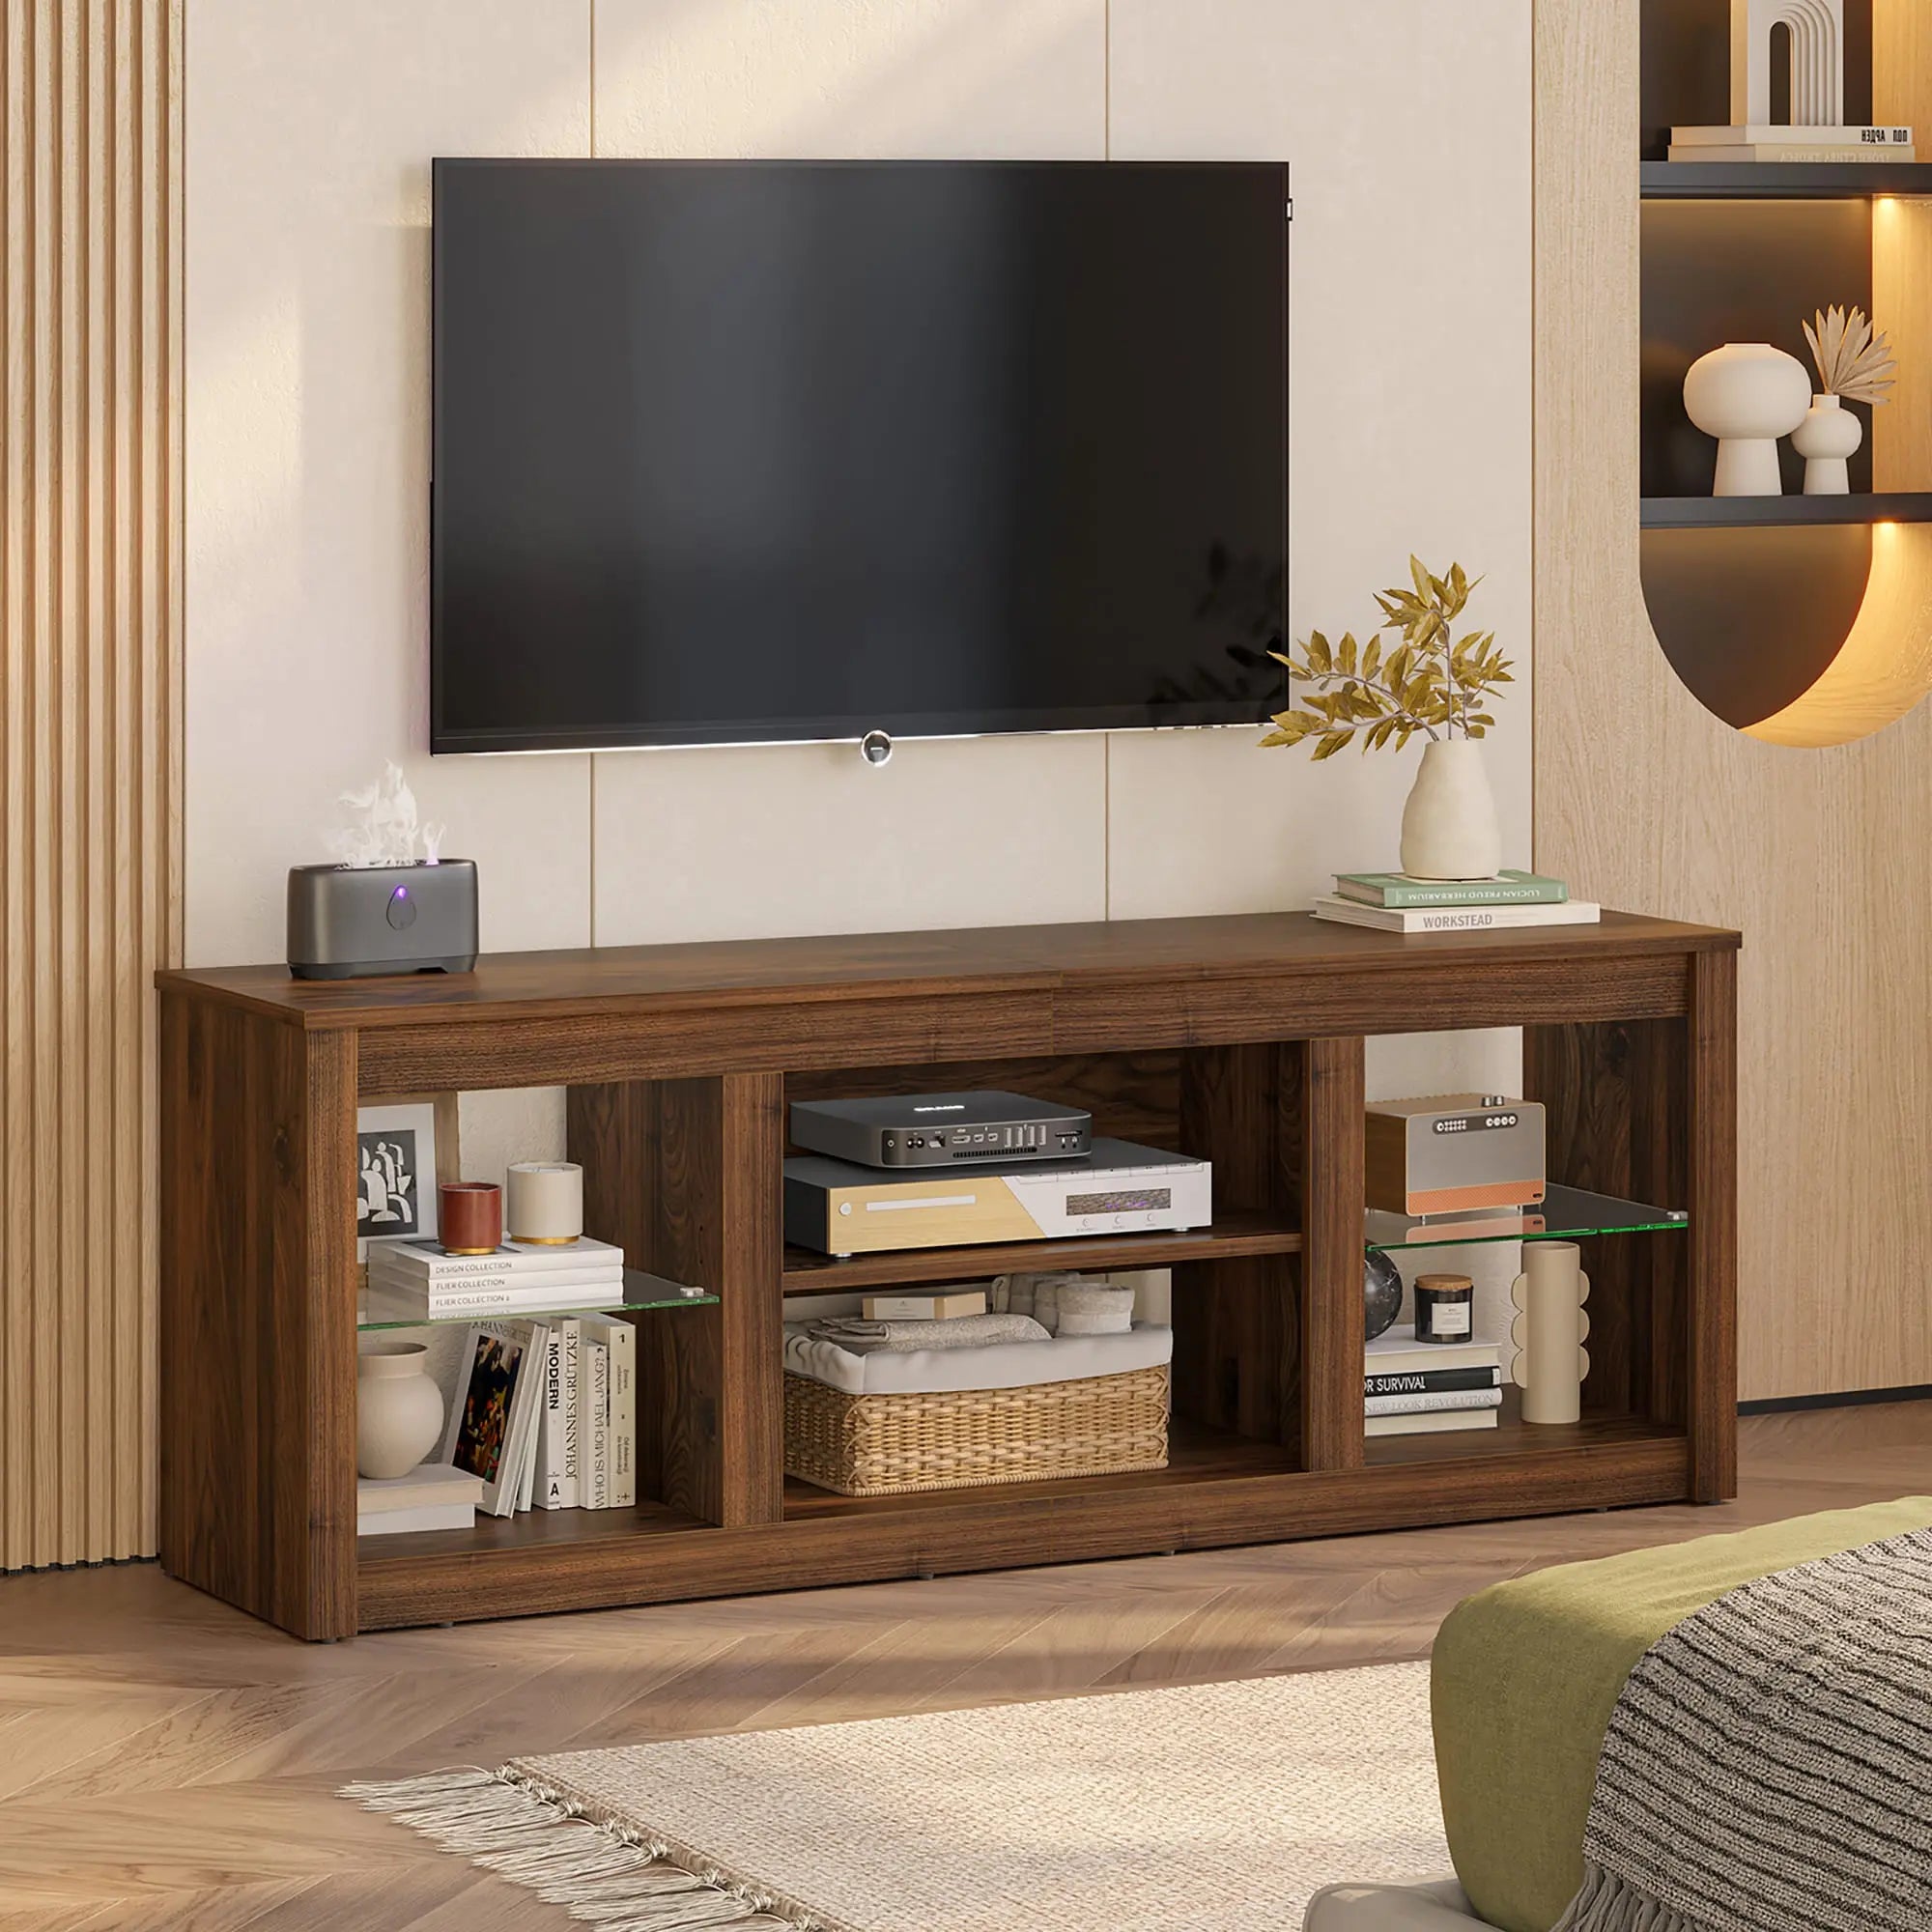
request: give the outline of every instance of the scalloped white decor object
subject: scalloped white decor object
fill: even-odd
[[[1732,0],[1732,120],[1742,126],[1765,126],[1774,122],[1772,40],[1776,27],[1786,26],[1790,35],[1790,83],[1789,123],[1795,127],[1840,127],[1844,122],[1845,60],[1844,0]]]
[[[1536,1424],[1575,1424],[1580,1419],[1580,1387],[1589,1371],[1589,1357],[1581,1345],[1589,1332],[1589,1319],[1583,1308],[1589,1290],[1588,1278],[1579,1268],[1580,1250],[1575,1242],[1535,1242],[1523,1247],[1524,1271],[1512,1284],[1512,1302],[1519,1311],[1511,1325],[1511,1340],[1517,1350],[1510,1376],[1522,1392],[1521,1410],[1523,1421]]]

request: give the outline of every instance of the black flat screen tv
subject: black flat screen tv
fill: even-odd
[[[448,160],[434,163],[433,750],[453,753],[1142,727],[1252,723],[1281,705],[1287,564],[1288,170],[1276,164]]]

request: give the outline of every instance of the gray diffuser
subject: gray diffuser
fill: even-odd
[[[466,972],[474,968],[478,947],[477,876],[474,862],[447,858],[437,863],[362,866],[325,864],[291,867],[288,877],[287,961],[295,978],[335,980],[432,971]]]

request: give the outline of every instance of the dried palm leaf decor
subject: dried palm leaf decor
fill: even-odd
[[[1874,332],[1871,323],[1861,309],[1833,306],[1803,326],[1819,375],[1822,393],[1838,396],[1843,401],[1876,406],[1889,401],[1897,365],[1887,335]]]

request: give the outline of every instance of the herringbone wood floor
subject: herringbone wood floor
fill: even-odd
[[[1733,1507],[1620,1513],[365,1637],[327,1649],[297,1644],[142,1566],[0,1578],[0,1924],[10,1932],[240,1932],[339,1926],[360,1932],[533,1932],[570,1924],[565,1916],[331,1797],[342,1780],[568,1747],[1420,1657],[1448,1607],[1477,1586],[1545,1564],[1932,1488],[1932,1404],[1757,1418],[1745,1424],[1745,1492]]]

